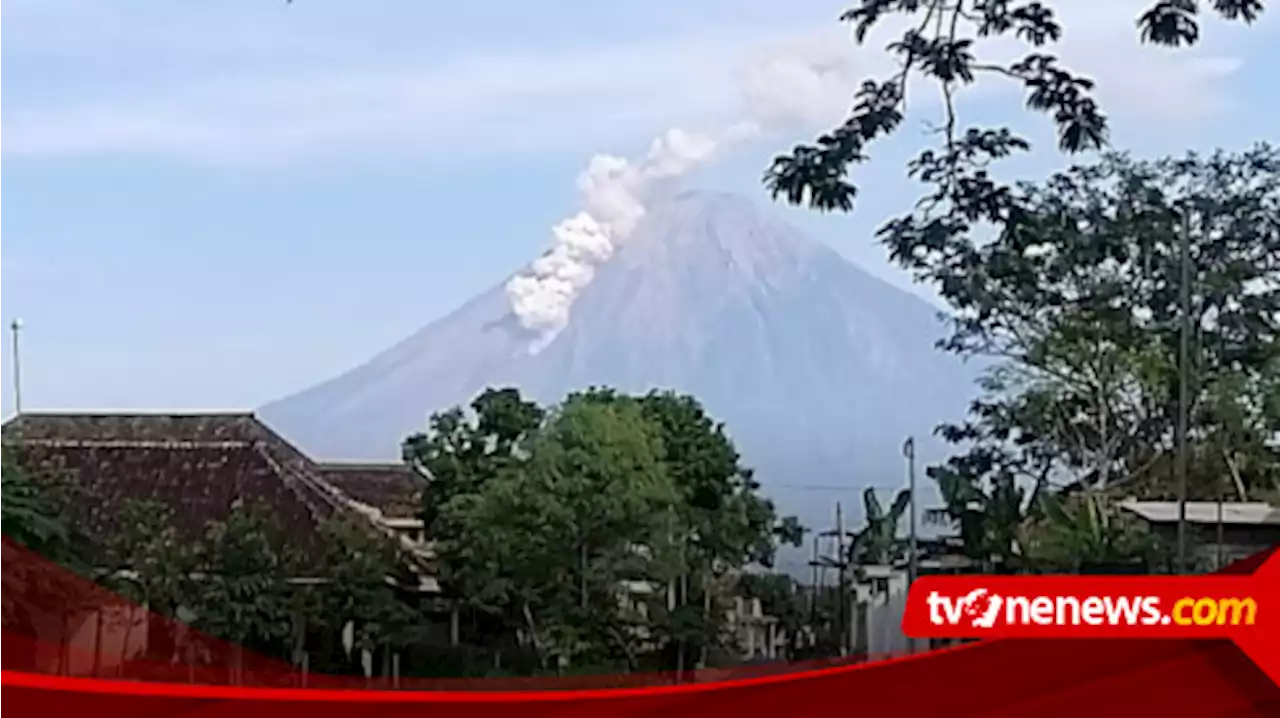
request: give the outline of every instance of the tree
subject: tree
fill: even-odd
[[[5,539],[2,602],[2,618],[4,626],[15,631],[17,646],[25,638],[38,638],[37,625],[54,616],[60,616],[66,631],[68,617],[79,611],[96,607],[101,598],[96,592],[86,590],[78,575],[90,573],[90,553],[85,539],[68,513],[69,499],[74,489],[64,476],[56,473],[33,476],[6,450],[0,460],[0,521]],[[24,647],[25,654],[21,660],[35,660],[35,643]],[[14,663],[15,667],[33,667]]]
[[[662,462],[681,494],[691,535],[692,547],[703,555],[708,564],[717,562],[736,568],[749,564],[771,566],[779,543],[797,546],[802,545],[804,530],[795,517],[778,517],[773,503],[759,493],[760,484],[754,480],[752,471],[741,464],[739,456],[722,423],[714,422],[696,398],[667,391],[654,391],[638,399],[643,415],[658,429],[662,448]]]
[[[760,494],[752,471],[741,464],[740,457],[722,424],[714,421],[695,397],[668,391],[653,391],[637,399],[643,415],[656,429],[661,440],[661,460],[678,493],[680,502],[671,528],[677,546],[678,582],[669,588],[674,607],[658,606],[656,610],[675,652],[674,663],[678,671],[687,664],[687,655],[704,656],[722,643],[723,619],[719,597],[712,595],[718,576],[751,565],[771,567],[779,544],[802,545],[804,530],[795,517],[779,518],[772,502]],[[607,389],[594,389],[574,396],[592,402],[633,401]]]
[[[225,520],[210,522],[199,549],[198,566],[200,577],[193,592],[194,627],[231,643],[236,653],[233,671],[239,676],[243,647],[263,649],[282,654],[282,642],[292,631],[291,618],[288,614],[289,589],[287,583],[294,558],[276,550],[269,510],[266,506],[237,502]]]
[[[1025,554],[1022,528],[1036,499],[1027,500],[1027,493],[1007,466],[994,464],[994,457],[999,452],[989,447],[977,447],[966,454],[950,458],[944,466],[930,467],[929,473],[938,483],[946,513],[958,528],[965,556],[975,561],[987,572],[995,570],[1010,572],[1020,567],[1020,557]]]
[[[193,576],[197,567],[194,546],[180,539],[172,522],[173,511],[163,503],[147,500],[128,500],[123,503],[118,514],[118,529],[106,541],[107,570],[105,583],[119,595],[149,611],[149,616],[175,618],[180,607],[188,605],[195,585]],[[148,620],[148,650],[170,647],[172,636],[162,621]],[[122,650],[128,650],[137,619],[131,608],[119,616],[125,627]]]
[[[1010,562],[1023,550],[1018,525],[1043,517],[1043,501],[1056,486],[1167,499],[1175,494],[1171,481],[1179,372],[1178,345],[1181,320],[1179,231],[1188,223],[1192,276],[1189,325],[1194,327],[1189,441],[1191,498],[1212,499],[1224,494],[1224,479],[1244,498],[1275,486],[1278,366],[1277,319],[1280,314],[1280,154],[1265,145],[1243,153],[1141,162],[1113,153],[1095,165],[1070,168],[1039,186],[1021,186],[1016,197],[1023,218],[982,246],[970,245],[960,261],[940,253],[919,259],[922,273],[939,283],[953,310],[953,333],[942,347],[960,355],[995,361],[980,385],[985,394],[973,404],[968,422],[940,427],[943,437],[967,450],[930,471],[974,558]]]
[[[486,389],[471,404],[471,417],[459,407],[431,415],[428,432],[412,435],[405,440],[403,451],[406,461],[420,471],[429,483],[429,489],[423,492],[425,528],[430,536],[435,534],[434,524],[443,506],[455,497],[478,492],[484,483],[510,466],[527,459],[524,443],[541,427],[545,412],[533,402],[524,399],[516,388]]]
[[[968,224],[982,218],[1000,224],[1015,218],[1007,196],[1010,189],[997,183],[989,172],[988,162],[1031,147],[1007,128],[960,127],[956,98],[981,78],[1013,82],[1026,92],[1026,108],[1049,115],[1056,128],[1059,148],[1069,154],[1104,147],[1108,140],[1108,121],[1092,96],[1094,82],[1063,67],[1049,49],[1065,35],[1051,0],[863,0],[839,18],[853,26],[855,40],[865,44],[873,30],[895,16],[906,26],[899,38],[886,47],[899,66],[891,77],[866,80],[856,94],[852,115],[842,124],[816,140],[775,159],[764,180],[773,195],[823,211],[851,211],[858,189],[848,176],[850,167],[868,161],[871,143],[898,130],[905,118],[911,77],[919,76],[938,87],[944,106],[937,147],[926,149],[908,165],[908,174],[931,186],[917,214],[889,222],[882,232],[895,260],[909,266],[916,252],[949,249],[967,232]],[[1156,0],[1137,19],[1140,42],[1175,47],[1194,45],[1200,38],[1200,3],[1196,0]],[[1263,0],[1213,0],[1212,11],[1223,19],[1253,23],[1264,10]],[[984,44],[992,47],[1011,41],[1020,43],[1028,53],[1010,63],[983,60],[979,51]]]
[[[889,565],[902,554],[902,543],[896,535],[901,519],[910,506],[911,495],[909,490],[902,490],[895,497],[887,512],[882,506],[873,487],[867,487],[864,492],[864,510],[866,526],[856,533],[848,550],[851,562],[857,565]]]
[[[83,562],[76,535],[66,514],[68,486],[63,482],[37,479],[15,463],[7,451],[0,460],[4,463],[0,476],[0,510],[4,536],[51,561],[71,567],[81,567]]]
[[[472,606],[492,615],[497,610],[488,599],[490,572],[470,559],[466,542],[448,543],[467,524],[445,524],[444,517],[456,501],[460,508],[474,501],[487,482],[506,472],[519,470],[528,457],[527,445],[542,427],[546,412],[535,403],[524,399],[515,388],[490,389],[482,392],[470,405],[470,414],[459,407],[432,414],[427,431],[409,436],[402,445],[405,462],[416,468],[427,484],[423,497],[423,521],[426,535],[441,543],[436,549],[438,578],[445,594],[453,599],[453,621],[456,629],[463,606]],[[509,623],[514,619],[497,611],[500,620]]]
[[[982,383],[985,395],[974,403],[968,423],[941,427],[944,438],[972,449],[933,472],[951,502],[972,502],[980,485],[1066,485],[1168,498],[1174,493],[1168,478],[1173,453],[1179,373],[1178,346],[1181,324],[1179,231],[1187,222],[1193,279],[1189,288],[1194,350],[1187,371],[1192,379],[1189,440],[1193,449],[1191,498],[1213,499],[1222,494],[1224,475],[1242,497],[1275,486],[1280,416],[1275,399],[1280,365],[1280,153],[1264,145],[1243,153],[1140,162],[1113,153],[1095,165],[1059,172],[1041,187],[1025,186],[1018,191],[1024,219],[981,247],[972,247],[961,266],[940,256],[928,261],[928,274],[941,283],[953,311],[953,334],[942,346],[960,355],[997,361]],[[954,503],[956,518],[963,514],[963,503]]]
[[[542,656],[544,667],[621,660],[634,665],[642,616],[622,600],[626,580],[650,580],[660,557],[667,555],[667,532],[677,496],[661,464],[659,440],[634,402],[603,403],[570,397],[548,419],[544,428],[529,440],[527,461],[504,464],[494,476],[478,484],[476,492],[455,496],[441,508],[437,549],[444,564],[467,569],[454,571],[455,590],[520,629]]]
[[[336,633],[341,632],[349,621],[353,626],[353,648],[371,653],[379,649],[403,645],[408,628],[413,622],[415,613],[397,592],[397,579],[403,578],[398,554],[395,546],[384,536],[376,534],[367,524],[360,523],[358,519],[336,518],[330,520],[323,528],[326,549],[323,561],[325,568],[325,582],[320,590],[316,604],[320,614],[311,620]]]
[[[751,563],[771,564],[778,541],[799,542],[803,532],[794,518],[779,519],[724,432],[694,398],[661,391],[637,398],[602,388],[571,394],[549,414],[512,389],[486,391],[473,404],[473,416],[456,409],[434,416],[430,430],[407,441],[405,454],[431,476],[431,534],[437,545],[441,581],[446,590],[536,645],[549,666],[562,658],[581,664],[636,666],[642,645],[664,644],[677,668],[722,640],[723,615],[713,589],[716,577]],[[618,595],[626,584],[664,587],[649,600]]]
[[[173,616],[184,600],[190,596],[196,556],[190,543],[180,540],[172,521],[173,511],[164,504],[149,500],[128,500],[122,504],[118,516],[118,529],[107,541],[109,584],[120,594],[163,615]]]
[[[1133,517],[1123,515],[1101,494],[1091,490],[1069,497],[1048,493],[1042,495],[1040,516],[1029,527],[1026,544],[1030,561],[1037,569],[1071,573],[1124,570],[1145,570],[1157,557],[1158,546],[1153,536]]]

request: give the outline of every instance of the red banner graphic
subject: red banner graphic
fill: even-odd
[[[1250,576],[928,576],[920,578],[910,589],[902,627],[908,635],[919,637],[1008,638],[1157,638],[1230,639],[1251,656],[1263,670],[1280,683],[1280,556],[1274,556]]]
[[[280,715],[282,711],[304,711],[312,718],[355,715],[451,715],[662,716],[733,713],[782,714],[835,707],[930,716],[1067,714],[1136,708],[1171,715],[1280,715],[1280,687],[1257,667],[1276,668],[1276,582],[1280,559],[1261,555],[1215,576],[1198,578],[970,577],[958,580],[923,578],[910,595],[906,627],[916,635],[992,637],[958,647],[888,660],[829,666],[765,666],[725,673],[694,673],[674,685],[673,676],[606,676],[570,679],[462,680],[406,679],[397,686],[350,677],[313,675],[303,684],[290,664],[207,638],[202,640],[207,659],[199,670],[178,662],[139,664],[114,678],[93,676],[93,656],[75,654],[58,631],[74,612],[120,599],[5,542],[4,562],[6,611],[0,693],[16,715],[164,716],[197,713],[204,716]],[[142,621],[169,620],[149,613]]]

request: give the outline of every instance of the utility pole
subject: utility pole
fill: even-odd
[[[15,318],[11,323],[10,327],[12,336],[13,385],[14,391],[15,415],[20,415],[22,410],[21,393],[20,350],[20,333],[23,326],[21,318]]]
[[[835,569],[838,577],[834,587],[835,613],[834,620],[839,653],[843,657],[853,649],[852,632],[854,625],[850,617],[852,597],[850,593],[848,569],[852,566],[846,552],[849,547],[846,543],[847,534],[844,528],[843,508],[841,502],[836,502],[835,511],[836,528],[818,533],[814,538],[812,565],[816,582],[813,612],[816,618],[818,597],[825,588],[826,573],[828,569]],[[821,555],[819,539],[834,538],[833,555]]]
[[[1187,438],[1189,418],[1189,367],[1191,323],[1191,240],[1190,203],[1183,206],[1181,221],[1180,246],[1180,318],[1178,374],[1178,412],[1176,424],[1176,461],[1175,465],[1178,501],[1177,552],[1179,573],[1189,573],[1186,510],[1188,487],[1188,471]]]
[[[810,623],[812,627],[816,622],[818,602],[820,589],[819,574],[820,562],[819,545],[820,537],[816,533],[813,537],[812,558],[810,564],[812,568],[811,579]]]
[[[838,589],[837,594],[839,617],[840,655],[845,656],[849,650],[847,636],[849,622],[847,618],[846,599],[846,562],[844,552],[844,528],[841,502],[836,502],[836,531],[837,545],[835,558],[838,569]]]
[[[918,546],[917,521],[915,454],[914,437],[908,437],[903,446],[903,454],[907,461],[909,504],[908,587],[912,585],[918,576]]]
[[[909,592],[918,576],[918,558],[916,484],[915,455],[914,437],[908,437],[903,446],[903,454],[907,461],[909,505],[908,581],[907,588]],[[909,653],[915,653],[915,639],[907,638]]]

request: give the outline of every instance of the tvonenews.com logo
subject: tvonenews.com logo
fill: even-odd
[[[934,590],[925,597],[930,621],[934,626],[963,626],[988,630],[999,626],[1159,626],[1163,625],[1190,626],[1252,626],[1256,620],[1257,604],[1253,598],[1181,597],[1173,601],[1170,607],[1159,596],[1058,596],[1001,595],[980,587],[960,596],[949,596]]]

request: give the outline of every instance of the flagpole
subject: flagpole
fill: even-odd
[[[15,414],[20,415],[22,410],[21,389],[22,391],[20,364],[20,333],[23,325],[21,319],[15,318],[10,324],[12,345],[13,375],[12,374],[14,392]]]

